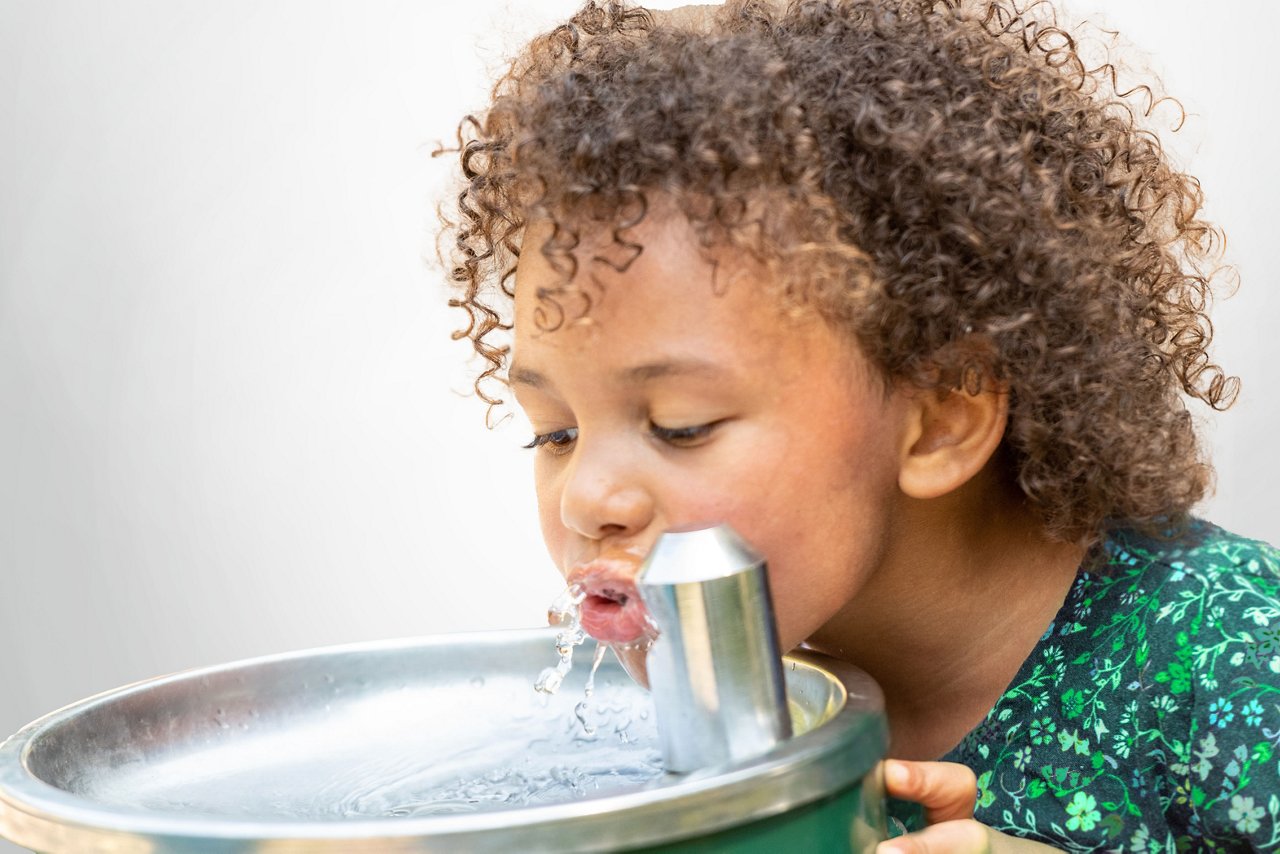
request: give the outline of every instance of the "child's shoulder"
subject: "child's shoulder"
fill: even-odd
[[[1096,650],[1096,639],[1118,633],[1140,643],[1140,649],[1163,640],[1181,647],[1207,634],[1273,627],[1280,634],[1280,550],[1265,542],[1237,535],[1209,522],[1196,519],[1175,536],[1158,536],[1119,526],[1109,531],[1082,566],[1045,640],[1057,637],[1069,648]]]
[[[1238,579],[1251,579],[1269,584],[1280,580],[1280,549],[1265,542],[1235,534],[1204,520],[1194,519],[1180,535],[1164,538],[1147,535],[1125,528],[1109,531],[1101,545],[1095,571],[1104,575],[1117,571],[1129,571],[1158,578],[1165,576],[1173,585],[1185,581],[1212,587]]]
[[[1276,758],[1280,728],[1280,551],[1198,520],[1182,537],[1163,539],[1120,528],[1109,533],[1080,572],[1053,624],[985,721],[947,757],[971,766],[979,776],[978,818],[999,829],[1074,850],[1173,848],[1212,838],[1228,845],[1267,847],[1280,841],[1280,780]]]
[[[1121,527],[1109,531],[1080,571],[1050,633],[1095,637],[1122,620],[1131,628],[1140,623],[1153,633],[1169,635],[1183,644],[1207,630],[1225,631],[1228,625],[1241,628],[1280,628],[1280,550],[1265,542],[1238,535],[1197,518],[1177,536],[1156,536]]]

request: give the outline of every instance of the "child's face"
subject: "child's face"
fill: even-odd
[[[674,527],[727,521],[768,561],[781,642],[788,649],[812,635],[852,599],[881,561],[890,541],[905,410],[901,393],[886,394],[863,357],[819,318],[784,318],[751,269],[724,253],[713,286],[712,267],[696,250],[686,223],[647,221],[627,234],[645,249],[624,274],[591,259],[599,250],[586,238],[579,250],[578,284],[594,301],[585,319],[575,323],[579,302],[570,299],[565,323],[552,331],[540,330],[538,288],[555,286],[561,279],[534,248],[523,253],[517,275],[514,354],[510,374],[515,394],[542,443],[536,451],[535,473],[542,531],[551,556],[566,578],[586,585],[583,624],[598,639],[625,643],[640,631],[644,618],[630,580],[658,535]],[[524,246],[540,247],[543,237],[534,233]]]

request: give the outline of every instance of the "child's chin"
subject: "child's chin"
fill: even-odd
[[[622,648],[613,645],[612,650],[619,660],[622,666],[635,682],[645,689],[649,689],[646,660],[647,649],[643,647],[633,646]]]

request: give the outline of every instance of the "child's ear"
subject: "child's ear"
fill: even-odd
[[[1008,391],[991,387],[992,383],[983,383],[984,387],[974,391],[963,388],[912,391],[900,456],[899,487],[910,497],[924,499],[940,497],[960,487],[980,471],[996,451],[1003,437],[1008,417]]]

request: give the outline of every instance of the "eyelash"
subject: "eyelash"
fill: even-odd
[[[650,432],[653,436],[666,443],[678,447],[686,447],[696,443],[705,438],[717,424],[717,422],[678,428],[666,428],[650,422]]]
[[[661,441],[674,447],[692,447],[707,437],[720,422],[715,422],[678,428],[667,428],[650,422],[649,429],[651,434]],[[537,435],[522,448],[529,449],[544,448],[555,455],[568,453],[577,437],[578,428],[566,428]]]
[[[522,447],[526,449],[546,448],[549,452],[557,454],[567,453],[572,443],[577,437],[577,428],[568,428],[541,434],[536,434],[530,442]],[[561,439],[556,437],[566,437]]]

